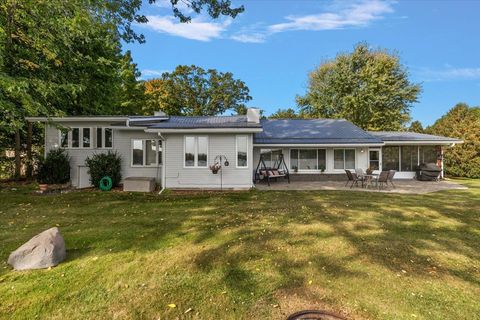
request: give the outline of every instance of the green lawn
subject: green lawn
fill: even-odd
[[[32,194],[32,187],[4,188],[0,191],[0,317],[24,319],[42,318],[57,319],[282,319],[291,312],[311,307],[329,310],[354,319],[480,319],[480,180],[462,180],[470,189],[415,196],[409,195],[335,191],[301,192],[249,192],[148,195],[113,192],[77,192],[61,195],[38,196]],[[8,254],[34,235],[52,226],[59,226],[67,245],[67,261],[50,270],[15,272],[6,264]]]

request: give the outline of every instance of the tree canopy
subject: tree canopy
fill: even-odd
[[[420,84],[413,84],[409,81],[407,71],[400,63],[399,57],[382,49],[372,49],[365,43],[359,43],[351,53],[344,53],[337,55],[335,59],[325,61],[309,74],[308,88],[306,95],[297,97],[297,103],[302,113],[310,117],[335,118],[344,118],[367,130],[400,130],[410,119],[410,110],[412,103],[416,102],[421,89]]]
[[[269,116],[268,117],[268,118],[273,119],[292,119],[303,118],[301,117],[303,116],[298,113],[293,108],[281,109],[281,108]]]
[[[417,121],[412,121],[408,129],[409,132],[424,133],[425,131],[420,121],[416,120]]]
[[[146,81],[145,86],[146,104],[142,111],[145,114],[151,114],[155,111],[160,110],[170,115],[185,115],[189,116],[210,115],[215,115],[222,114],[227,111],[233,111],[241,114],[245,109],[245,103],[251,100],[248,88],[244,82],[234,78],[232,73],[228,72],[224,73],[213,69],[204,70],[203,68],[192,65],[190,66],[181,65],[176,67],[173,72],[164,72],[160,78]]]
[[[464,103],[459,103],[427,129],[428,133],[444,136],[462,139],[465,143],[456,145],[452,148],[448,148],[444,154],[445,170],[448,175],[473,178],[480,178],[480,107],[470,107]]]

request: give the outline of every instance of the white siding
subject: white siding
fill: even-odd
[[[115,151],[120,154],[122,161],[122,178],[133,176],[140,177],[152,177],[156,178],[157,182],[161,183],[161,167],[140,168],[131,166],[131,139],[137,138],[142,139],[159,139],[158,134],[146,133],[142,130],[127,130],[113,129],[113,148],[108,149],[96,148],[96,136],[95,127],[108,127],[110,122],[94,122],[88,123],[82,122],[74,123],[70,122],[62,124],[66,127],[91,127],[93,131],[92,141],[91,142],[92,148],[78,149],[66,149],[70,157],[71,175],[71,182],[73,186],[77,186],[79,181],[79,172],[86,174],[87,170],[79,170],[79,167],[85,166],[85,159],[90,156],[96,153],[103,153],[110,150]],[[59,146],[59,138],[58,129],[53,125],[46,126],[45,147],[46,154],[50,150]],[[83,182],[91,177],[82,177]]]
[[[203,136],[208,135],[209,142],[208,151],[208,165],[214,164],[214,158],[218,155],[222,155],[226,156],[229,162],[229,167],[222,166],[222,173],[214,174],[208,168],[184,168],[184,134],[165,134],[166,144],[165,162],[166,166],[166,188],[220,188],[221,182],[221,174],[223,177],[223,188],[248,188],[252,187],[252,173],[255,168],[253,166],[253,159],[252,134],[247,134],[249,137],[248,168],[236,168],[236,134],[231,134],[200,134]]]

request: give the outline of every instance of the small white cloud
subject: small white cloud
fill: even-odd
[[[415,73],[421,80],[426,81],[438,81],[461,80],[476,80],[480,79],[480,67],[457,68],[447,65],[444,69],[440,69],[422,68],[418,69]]]
[[[171,16],[147,16],[148,23],[144,25],[140,25],[155,31],[194,40],[203,41],[209,41],[216,38],[220,38],[223,31],[225,31],[231,23],[231,19],[228,19],[221,22],[209,22],[200,17],[192,19],[190,23],[184,23],[178,22],[178,20]]]
[[[373,21],[381,19],[387,14],[393,12],[393,1],[367,0],[343,2],[339,3],[328,12],[298,16],[289,16],[285,17],[286,22],[273,24],[265,27],[246,29],[238,33],[231,37],[232,39],[243,42],[263,42],[270,35],[281,32],[307,30],[312,31],[332,30],[353,27],[364,27],[368,25]]]

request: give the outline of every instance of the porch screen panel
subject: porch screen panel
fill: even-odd
[[[299,152],[299,170],[317,170],[317,150],[315,149],[300,149]]]
[[[299,150],[297,149],[291,149],[290,152],[290,161],[291,169],[294,170],[299,168],[298,160],[298,156]]]
[[[399,149],[401,149],[397,146],[386,146],[388,147],[383,147],[382,152],[382,169],[385,170],[394,170],[399,171]]]
[[[103,146],[103,137],[102,128],[97,128],[96,131],[96,142],[97,148],[102,148]]]
[[[436,163],[437,159],[437,146],[421,146],[420,149],[420,163]]]
[[[355,169],[356,165],[355,160],[355,149],[345,149],[345,169]]]
[[[265,163],[266,167],[273,167],[278,163],[280,156],[281,153],[282,155],[282,150],[280,149],[261,149],[260,152],[261,156],[263,156],[263,159]]]
[[[418,160],[418,147],[416,146],[402,146],[401,149],[401,171],[415,171],[415,167],[417,166]]]
[[[236,139],[237,139],[236,144],[237,142],[237,167],[247,167],[248,165],[247,157],[248,149],[248,137],[246,136],[237,136]]]

